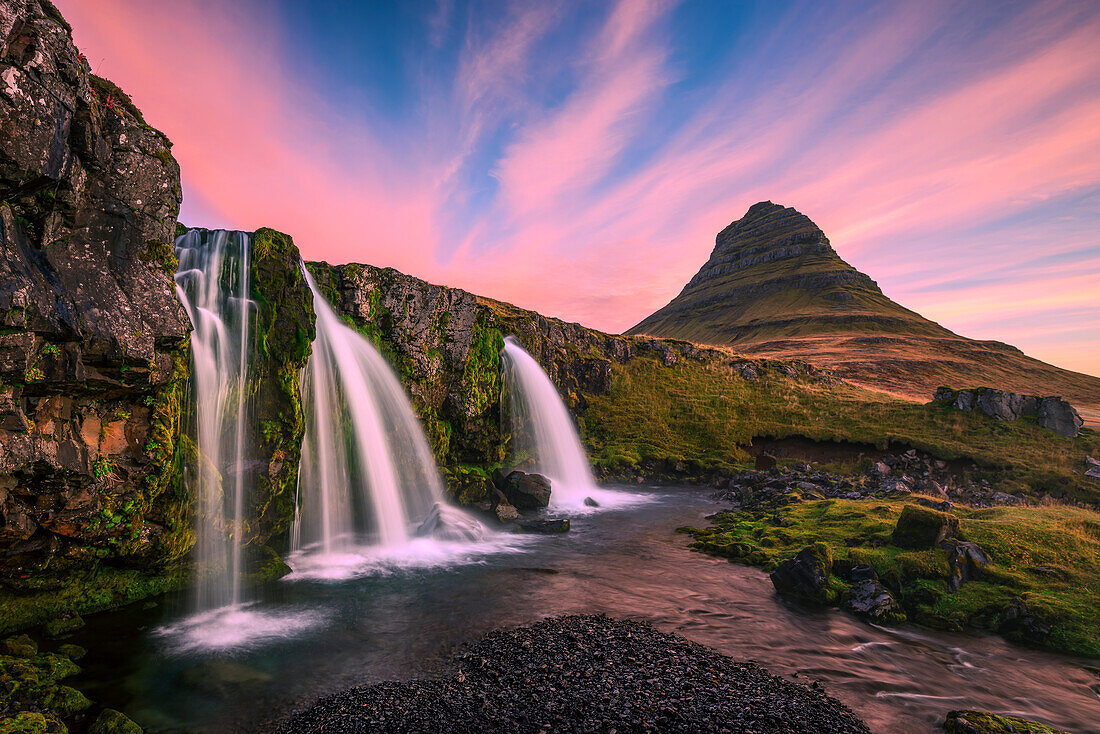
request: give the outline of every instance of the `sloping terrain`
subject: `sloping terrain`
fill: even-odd
[[[762,201],[719,233],[711,257],[676,298],[626,333],[683,339],[702,344],[728,345],[750,355],[773,358],[795,357],[829,369],[850,382],[905,397],[927,400],[938,385],[973,386],[989,385],[1027,394],[1061,395],[1076,405],[1086,417],[1100,416],[1100,379],[1043,363],[1004,343],[964,338],[887,298],[872,279],[839,258],[822,230],[797,210]]]

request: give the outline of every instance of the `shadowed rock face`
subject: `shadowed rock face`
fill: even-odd
[[[851,382],[921,400],[942,384],[988,384],[1016,391],[1063,395],[1076,404],[1100,412],[1100,379],[1063,370],[1030,358],[1006,344],[964,338],[885,297],[875,282],[840,258],[821,229],[801,212],[769,202],[760,202],[718,234],[712,255],[676,298],[626,333],[682,339],[702,344],[730,345],[748,354],[768,358],[799,358],[829,369]]]
[[[180,509],[165,500],[168,476],[158,471],[172,462],[179,411],[173,396],[186,376],[185,341],[190,327],[174,293],[172,239],[181,197],[179,170],[166,136],[147,125],[129,99],[110,82],[91,76],[87,62],[74,46],[69,28],[52,4],[43,0],[0,1],[0,570],[31,572],[53,553],[75,562],[90,556],[173,555],[180,550],[164,531],[169,517]]]

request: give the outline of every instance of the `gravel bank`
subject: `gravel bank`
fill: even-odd
[[[349,689],[324,699],[282,721],[276,730],[285,734],[356,732],[695,732],[868,734],[869,730],[848,708],[820,691],[773,676],[756,664],[739,662],[678,636],[662,633],[644,623],[585,615],[548,619],[527,627],[493,631],[454,658],[454,673],[444,678],[381,683]]]

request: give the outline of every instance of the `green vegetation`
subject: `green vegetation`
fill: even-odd
[[[1062,731],[1040,723],[1009,716],[1001,716],[989,713],[969,710],[950,711],[944,724],[944,729],[950,734],[968,734],[975,731],[991,734],[1068,734]]]
[[[993,560],[980,579],[967,581],[957,592],[948,591],[950,572],[946,551],[937,547],[911,548],[897,546],[891,538],[902,514],[918,511],[942,516],[901,500],[821,500],[795,503],[776,509],[754,512],[725,512],[714,517],[712,526],[704,530],[687,530],[695,539],[695,549],[770,570],[808,546],[824,545],[836,565],[869,565],[904,608],[910,620],[933,627],[951,629],[976,628],[1003,632],[1007,637],[1061,651],[1089,655],[1100,655],[1100,611],[1094,602],[1100,590],[1100,512],[1069,506],[957,508],[952,513],[963,539],[977,543]],[[1018,600],[1045,633],[1038,634],[1014,628],[1008,609]]]
[[[885,449],[895,444],[915,448],[941,459],[969,459],[977,465],[977,477],[996,481],[1001,491],[1076,500],[1100,506],[1100,484],[1083,476],[1086,455],[1100,456],[1100,435],[1086,428],[1078,439],[1064,438],[1024,421],[1000,422],[976,413],[964,413],[935,405],[921,405],[844,384],[836,384],[796,374],[804,370],[797,363],[739,360],[732,354],[725,358],[680,359],[669,368],[651,357],[639,357],[624,365],[614,364],[609,394],[590,396],[581,415],[594,462],[604,474],[630,473],[646,461],[689,461],[712,469],[745,463],[747,456],[741,448],[759,437],[776,438],[799,436],[819,441],[851,442]],[[757,379],[746,379],[729,364],[752,364],[760,374]]]

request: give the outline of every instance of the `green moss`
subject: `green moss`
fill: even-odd
[[[892,542],[897,546],[909,548],[926,548],[934,546],[940,541],[948,537],[954,537],[958,530],[958,519],[951,514],[915,505],[906,505],[892,534]]]
[[[88,729],[88,734],[142,734],[142,728],[128,717],[117,710],[107,708],[103,710]]]
[[[1068,734],[1044,724],[1009,716],[1004,716],[972,710],[958,710],[949,712],[944,723],[944,729],[950,734],[969,734],[976,731],[985,734]]]
[[[61,637],[83,627],[85,623],[81,617],[77,614],[67,614],[55,618],[49,621],[43,628],[43,633],[48,637],[54,638]]]
[[[681,529],[692,536],[694,549],[770,570],[809,545],[824,557],[823,544],[835,562],[869,565],[902,605],[910,621],[938,628],[1001,631],[1009,605],[1021,598],[1030,615],[1051,629],[1048,637],[1023,641],[1063,652],[1087,655],[1100,655],[1100,611],[1093,602],[1094,594],[1081,591],[1100,588],[1100,512],[1068,506],[971,508],[956,508],[959,533],[980,546],[993,560],[981,579],[968,581],[954,593],[947,588],[948,564],[946,553],[939,548],[909,549],[890,544],[890,532],[911,505],[902,500],[825,500],[796,503],[765,512],[726,512],[715,515],[706,530]],[[1037,573],[1035,569],[1057,569]]]
[[[23,711],[7,717],[0,718],[0,734],[67,734],[68,729],[56,715],[47,713]]]

